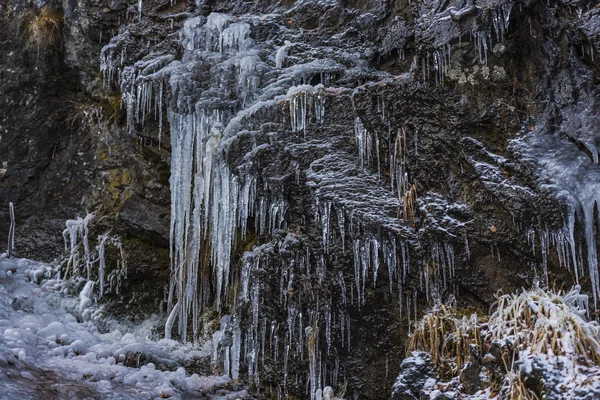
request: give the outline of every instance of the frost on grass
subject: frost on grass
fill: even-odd
[[[394,387],[394,399],[406,393],[433,399],[440,395],[449,395],[472,399],[539,399],[543,398],[554,399],[595,398],[600,394],[600,327],[596,321],[587,321],[588,305],[587,296],[580,293],[580,287],[576,286],[568,292],[545,290],[538,287],[513,294],[499,296],[487,321],[474,314],[468,317],[449,307],[438,305],[419,322],[412,333],[409,356],[401,366],[401,372]],[[416,379],[416,370],[430,371],[434,369],[436,375],[425,379]]]

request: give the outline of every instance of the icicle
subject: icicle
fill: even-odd
[[[12,256],[12,252],[14,248],[15,226],[16,226],[15,222],[14,207],[12,202],[9,202],[9,211],[11,223],[10,224],[8,239],[8,247],[7,254],[9,258]]]
[[[344,253],[345,249],[345,222],[344,211],[343,207],[339,206],[340,207],[336,207],[336,211],[337,215],[338,225],[340,233],[341,242],[342,246],[342,250]]]
[[[322,232],[322,241],[323,249],[327,255],[329,249],[330,227],[330,221],[331,207],[332,203],[330,201],[326,201],[322,208],[321,216]]]
[[[373,288],[376,288],[376,284],[379,266],[379,242],[376,237],[372,237],[371,240],[372,261],[373,265]]]
[[[511,2],[507,2],[507,3],[502,5],[502,12],[504,20],[504,26],[505,32],[508,32],[510,20],[510,16],[513,5],[513,3]]]
[[[99,286],[99,297],[102,298],[104,293],[105,268],[105,244],[108,239],[108,233],[98,236],[98,244],[96,247],[98,254],[99,268],[98,266]]]
[[[361,244],[359,239],[354,239],[353,244],[354,266],[354,275],[358,296],[358,301],[359,307],[361,302],[361,254],[360,247],[361,249]]]
[[[310,394],[310,400],[317,400],[316,394],[318,385],[317,378],[317,352],[318,330],[317,326],[311,327],[310,326],[305,329],[305,335],[308,341],[307,345],[308,349],[309,362],[309,366]]]
[[[314,87],[309,85],[299,86],[293,87],[288,90],[287,95],[289,101],[291,124],[291,128],[292,132],[298,132],[302,131],[306,136],[306,131],[310,116],[309,111],[312,109],[314,113],[315,121],[321,125],[324,121],[325,105],[324,86],[321,84]]]

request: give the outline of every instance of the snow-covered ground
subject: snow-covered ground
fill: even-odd
[[[8,258],[0,254],[0,399],[143,399],[166,398],[210,398],[229,399],[246,398],[248,393],[219,390],[232,382],[227,376],[201,376],[187,373],[183,367],[210,358],[211,351],[210,342],[200,349],[171,340],[153,338],[151,334],[155,321],[151,319],[134,328],[103,317],[101,308],[96,306],[92,297],[93,282],[78,278],[67,280],[57,279],[57,270],[50,265],[25,259]]]

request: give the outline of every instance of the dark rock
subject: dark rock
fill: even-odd
[[[400,366],[400,373],[397,377],[393,387],[392,399],[397,400],[417,400],[421,398],[421,392],[425,384],[428,379],[435,379],[435,369],[431,361],[431,357],[428,353],[422,352],[413,352],[411,356],[403,360]]]
[[[119,211],[119,218],[130,231],[132,235],[136,236],[162,247],[168,247],[169,242],[168,221],[169,221],[170,209],[166,207],[154,204],[136,195],[134,195],[125,200]]]

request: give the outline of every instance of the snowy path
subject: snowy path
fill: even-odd
[[[100,308],[92,305],[91,295],[93,284],[82,279],[68,280],[50,279],[57,275],[52,266],[24,259],[10,259],[0,256],[0,388],[0,399],[102,399],[207,398],[234,399],[248,397],[245,391],[234,393],[219,389],[228,384],[230,380],[227,376],[207,377],[187,373],[182,366],[204,361],[210,356],[210,345],[200,349],[171,340],[153,340],[150,335],[154,325],[152,320],[132,329],[112,321],[102,320]],[[107,333],[101,333],[97,326],[108,326]]]

